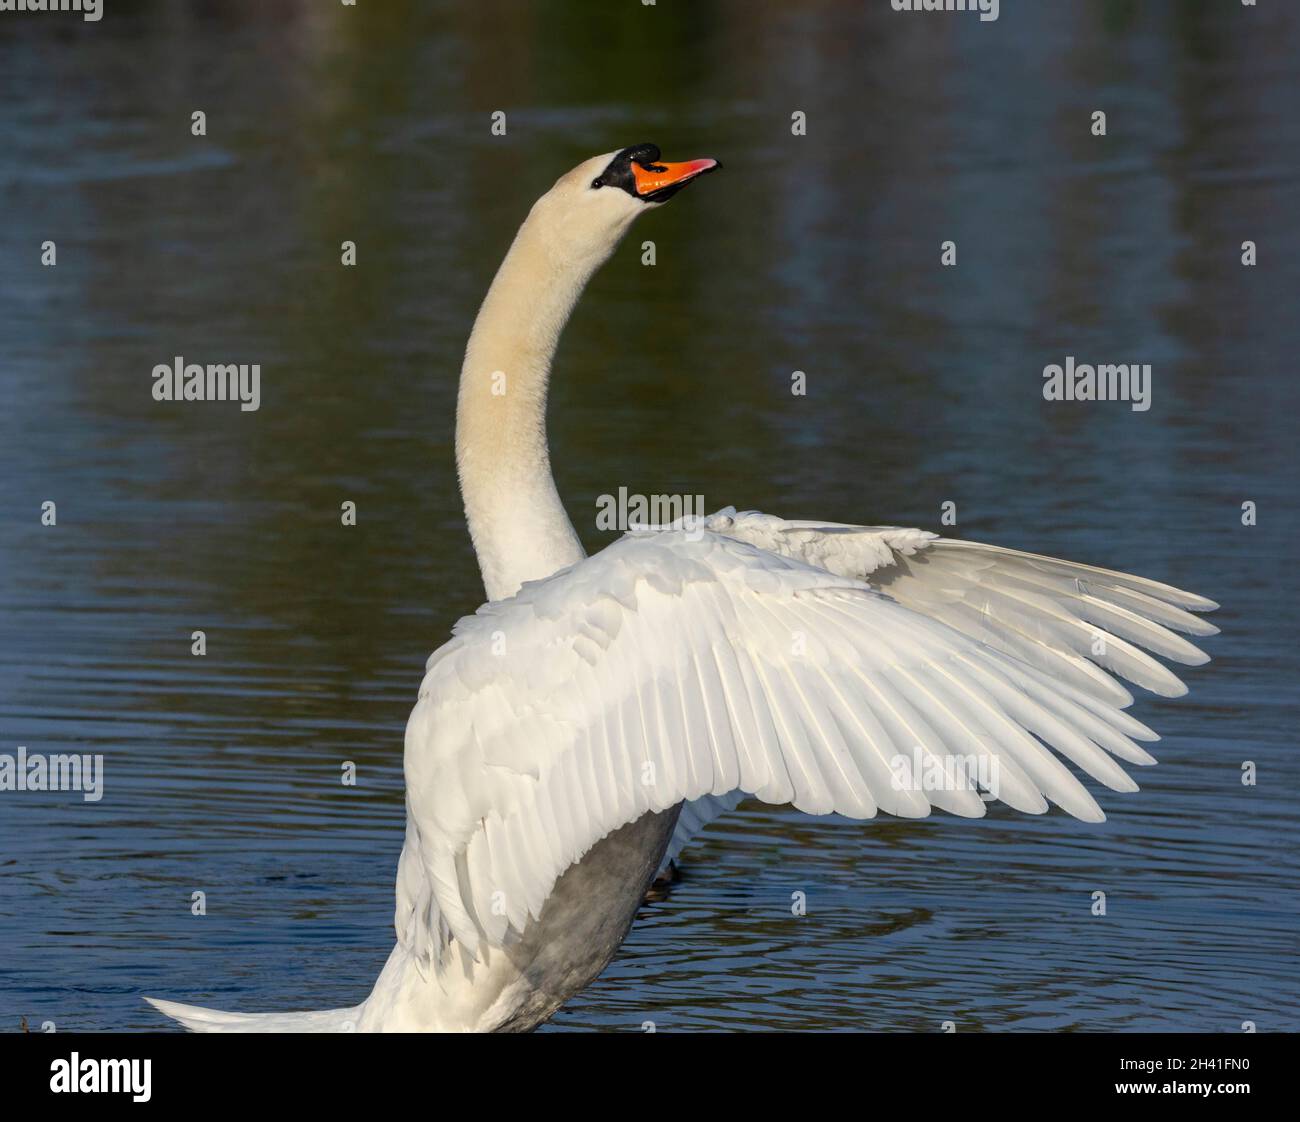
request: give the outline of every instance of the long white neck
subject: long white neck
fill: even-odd
[[[520,229],[485,298],[469,340],[459,386],[456,438],[457,466],[467,519],[489,601],[512,596],[524,581],[541,579],[583,558],[584,551],[559,498],[550,467],[546,429],[546,405],[551,362],[560,334],[587,280],[609,254],[574,260],[562,253],[548,230],[546,211],[536,206]]]

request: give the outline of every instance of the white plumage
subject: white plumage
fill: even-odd
[[[1185,692],[1182,682],[1140,647],[1193,666],[1207,657],[1172,629],[1205,636],[1216,629],[1185,609],[1211,609],[1211,602],[1141,578],[903,529],[814,524],[726,510],[697,525],[630,534],[607,549],[459,622],[453,639],[431,657],[405,740],[411,826],[399,885],[398,932],[403,945],[435,964],[452,937],[469,950],[500,945],[538,915],[555,879],[605,834],[647,812],[710,796],[748,795],[815,814],[924,816],[933,806],[964,816],[981,816],[986,806],[977,791],[958,783],[932,790],[900,788],[895,761],[915,755],[955,778],[954,756],[996,759],[1001,802],[1037,814],[1053,803],[1084,820],[1103,821],[1103,811],[1061,758],[1116,791],[1137,789],[1116,759],[1139,765],[1155,762],[1138,743],[1157,736],[1121,709],[1133,699],[1113,674],[1169,697]]]
[[[523,1030],[537,1025],[596,976],[617,949],[656,869],[705,824],[749,796],[816,814],[925,816],[934,808],[978,818],[991,797],[1030,814],[1056,805],[1081,819],[1103,821],[1102,809],[1065,762],[1114,791],[1137,789],[1120,764],[1154,763],[1140,743],[1156,734],[1123,711],[1134,699],[1120,679],[1169,697],[1186,689],[1153,655],[1190,666],[1207,658],[1181,634],[1210,635],[1217,629],[1192,614],[1215,604],[1155,581],[909,529],[795,521],[726,509],[704,520],[636,532],[587,559],[555,489],[545,437],[546,393],[555,344],[581,289],[636,217],[715,163],[660,164],[657,148],[642,146],[582,163],[539,200],[521,228],[480,310],[462,368],[457,415],[457,460],[467,519],[490,602],[454,627],[454,637],[431,656],[406,732],[407,833],[396,882],[396,945],[368,999],[356,1007],[318,1013],[236,1014],[155,1001],[163,1012],[200,1031]]]

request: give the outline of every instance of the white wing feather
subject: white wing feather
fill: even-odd
[[[817,814],[924,816],[934,805],[959,815],[981,816],[986,804],[973,785],[963,783],[962,757],[996,762],[997,798],[1022,812],[1042,813],[1049,801],[1088,821],[1104,819],[1098,804],[1052,750],[1113,790],[1137,789],[1116,761],[1155,762],[1135,741],[1157,737],[1119,709],[1132,699],[1111,672],[1163,694],[1183,693],[1182,683],[1137,645],[1183,663],[1202,663],[1206,656],[1170,629],[1205,635],[1215,630],[1186,611],[1215,605],[1157,582],[911,530],[797,522],[726,510],[697,525],[629,535],[598,554],[459,621],[453,639],[432,655],[406,734],[408,833],[398,873],[396,923],[399,940],[422,961],[439,967],[453,938],[471,956],[483,942],[500,947],[538,914],[557,877],[607,833],[651,810],[695,804],[672,844],[679,849],[699,820],[750,795]],[[897,783],[900,756],[951,779],[937,786]]]

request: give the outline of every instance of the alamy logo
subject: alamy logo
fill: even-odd
[[[704,516],[704,500],[702,495],[645,495],[631,492],[625,487],[620,487],[617,495],[603,494],[597,498],[596,528],[605,531],[634,531],[666,527],[683,519],[682,528],[696,534]]]
[[[1049,401],[1129,401],[1133,411],[1148,411],[1151,405],[1151,364],[1076,364],[1073,356],[1068,356],[1064,365],[1051,364],[1043,368],[1043,398]]]
[[[921,792],[948,791],[978,791],[984,801],[995,801],[1000,795],[1000,762],[997,757],[984,753],[977,755],[958,754],[942,757],[923,751],[920,746],[913,746],[910,756],[898,752],[889,762],[893,789]]]
[[[998,20],[1000,4],[999,0],[891,0],[891,8],[897,12],[974,12],[979,11],[981,22],[990,22]]]
[[[49,1086],[52,1093],[130,1093],[134,1102],[149,1102],[151,1097],[151,1059],[100,1059],[82,1058],[78,1052],[72,1052],[69,1058],[52,1060]]]
[[[81,12],[85,22],[98,22],[102,17],[102,0],[0,0],[0,12]]]
[[[176,356],[172,364],[159,364],[153,368],[152,376],[154,380],[152,395],[156,401],[239,401],[241,411],[256,411],[260,405],[260,364],[210,364],[206,366],[195,363],[186,364],[182,356]]]
[[[0,754],[0,792],[13,791],[81,791],[84,802],[97,802],[103,797],[103,755],[57,754],[48,756],[40,753],[28,753],[26,746],[19,746],[15,755]]]

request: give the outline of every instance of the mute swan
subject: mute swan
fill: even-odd
[[[549,464],[544,414],[552,355],[575,300],[636,218],[719,165],[712,159],[661,163],[659,148],[647,143],[585,161],[540,198],[519,230],[484,300],[468,344],[459,386],[456,451],[466,516],[489,600],[431,658],[405,736],[407,830],[396,878],[396,944],[369,997],[354,1008],[309,1013],[231,1014],[151,999],[156,1008],[192,1029],[211,1032],[459,1030],[518,1031],[536,1027],[597,976],[620,946],[655,871],[700,826],[747,795],[816,814],[925,816],[933,805],[960,816],[983,816],[986,801],[967,771],[976,759],[986,795],[1035,815],[1054,803],[1079,819],[1103,821],[1101,808],[1052,750],[1115,791],[1137,789],[1116,759],[1141,766],[1155,761],[1139,744],[1156,734],[1123,711],[1134,699],[1116,676],[1168,697],[1186,692],[1178,678],[1139,647],[1188,666],[1208,658],[1177,632],[1208,636],[1218,630],[1189,612],[1214,609],[1214,602],[1150,580],[911,529],[794,521],[728,508],[700,521],[629,534],[588,558],[560,502]],[[900,758],[940,781],[918,783]]]

